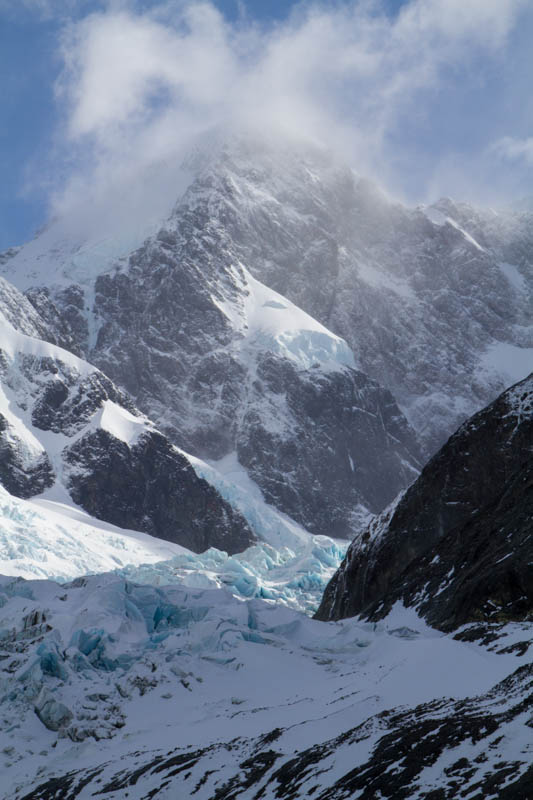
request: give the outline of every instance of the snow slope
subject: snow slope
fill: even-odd
[[[49,578],[63,582],[86,575],[114,570],[137,582],[156,585],[178,584],[199,588],[227,588],[240,597],[264,597],[309,613],[314,613],[324,589],[343,557],[348,544],[322,536],[313,536],[265,502],[258,488],[250,482],[245,488],[197,459],[190,459],[198,474],[207,478],[234,507],[238,508],[262,541],[233,556],[222,550],[213,547],[199,555],[183,547],[140,532],[125,530],[94,518],[75,505],[67,493],[58,486],[30,500],[13,497],[0,486],[0,574],[30,578]],[[234,471],[242,480],[246,473],[238,466]]]
[[[65,581],[91,573],[105,572],[129,565],[147,564],[171,558],[179,554],[194,555],[181,546],[160,540],[146,534],[121,529],[93,518],[72,504],[43,499],[24,500],[13,496],[0,487],[0,574],[27,578],[50,578]]]
[[[114,799],[176,798],[177,792],[207,800],[217,797],[338,798],[365,796],[425,796],[439,788],[446,799],[458,796],[453,791],[512,784],[526,775],[531,760],[530,699],[531,667],[526,653],[503,652],[497,635],[490,648],[464,643],[430,629],[413,614],[397,606],[386,620],[376,626],[349,620],[338,623],[321,623],[263,600],[240,601],[225,591],[139,586],[117,577],[103,575],[60,586],[47,581],[0,581],[0,672],[3,724],[0,734],[3,792],[13,800],[103,796]],[[533,639],[531,623],[504,628],[505,644]]]
[[[237,348],[245,354],[245,359],[253,364],[257,362],[259,353],[273,352],[291,361],[300,369],[307,370],[316,366],[323,370],[339,370],[344,366],[356,368],[353,354],[346,342],[281,295],[266,286],[253,277],[242,263],[239,268],[232,271],[240,294],[240,302],[234,303],[215,301],[217,305],[230,320],[242,339],[238,341]]]

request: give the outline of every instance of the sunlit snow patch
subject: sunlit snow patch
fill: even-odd
[[[356,368],[353,353],[345,341],[331,332],[301,309],[279,294],[256,280],[241,263],[238,269],[233,269],[233,276],[242,289],[243,302],[213,300],[243,336],[240,346],[242,352],[272,351],[289,360],[302,369],[308,369],[318,366],[323,369],[337,370],[345,366]]]
[[[130,446],[134,445],[142,434],[146,432],[150,425],[145,417],[136,417],[128,411],[110,400],[106,400],[92,423],[95,428],[99,427]]]

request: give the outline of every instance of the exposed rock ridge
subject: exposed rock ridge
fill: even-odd
[[[373,620],[384,616],[396,601],[415,608],[433,625],[445,630],[453,630],[468,622],[499,622],[531,619],[533,612],[533,541],[530,522],[533,511],[533,375],[504,393],[494,402],[463,425],[425,467],[417,481],[351,545],[341,566],[327,588],[317,616],[322,619],[335,619],[360,614]]]

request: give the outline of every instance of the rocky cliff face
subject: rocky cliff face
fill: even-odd
[[[281,294],[349,343],[361,371],[391,391],[430,453],[435,451],[463,420],[492,400],[507,386],[528,374],[533,348],[533,323],[531,310],[533,229],[531,213],[498,213],[444,200],[428,208],[409,209],[386,198],[381,192],[327,152],[304,143],[269,142],[241,136],[205,154],[191,168],[190,185],[156,235],[134,255],[120,242],[71,242],[52,228],[24,247],[4,255],[3,273],[30,296],[44,317],[56,321],[64,340],[104,368],[108,365],[107,343],[119,332],[119,340],[138,335],[139,356],[119,383],[134,392],[143,410],[143,372],[153,368],[161,379],[191,380],[188,356],[227,346],[231,325],[210,300],[228,292],[236,296],[223,272],[241,261],[255,278]],[[181,414],[179,396],[172,403],[154,393],[146,402],[162,402],[157,416]],[[211,439],[222,438],[218,449],[226,447],[220,427],[205,434]],[[211,345],[206,338],[207,330],[214,336]]]
[[[254,280],[240,262],[232,262],[223,234],[196,209],[185,236],[183,218],[175,217],[173,231],[163,231],[130,257],[128,274],[100,276],[96,282],[95,307],[102,322],[91,358],[134,396],[141,408],[150,409],[167,435],[184,449],[204,458],[217,460],[234,451],[268,500],[313,532],[350,536],[359,515],[379,511],[395,492],[414,478],[421,463],[417,441],[390,394],[354,368],[353,356],[345,343],[281,296]]]
[[[189,462],[135,407],[129,398],[98,370],[69,352],[34,335],[47,334],[47,324],[38,317],[30,304],[13,288],[2,284],[0,325],[0,481],[9,492],[19,497],[28,498],[53,488],[54,496],[63,492],[96,517],[120,526],[147,532],[164,539],[183,544],[198,553],[214,545],[229,552],[240,552],[256,539],[242,516],[221,498],[218,492],[197,476]],[[8,322],[8,316],[18,325],[18,331]]]
[[[417,481],[352,544],[342,565],[328,586],[318,613],[320,619],[334,619],[359,614],[376,619],[386,614],[397,600],[416,609],[433,625],[450,631],[470,622],[494,623],[531,619],[533,603],[532,543],[530,521],[533,508],[533,460],[531,452],[533,429],[533,381],[531,377],[513,387],[462,426],[424,469]]]
[[[255,542],[255,537],[241,515],[226,502],[210,484],[198,477],[188,460],[162,435],[155,431],[147,431],[134,442],[126,443],[107,431],[99,429],[86,434],[65,451],[65,459],[70,468],[68,472],[68,490],[74,501],[95,517],[128,529],[141,530],[165,540],[178,543],[199,554],[212,547],[231,553],[240,553]]]
[[[137,404],[177,446],[203,459],[218,460],[234,452],[268,501],[313,532],[349,537],[369,514],[378,512],[417,475],[422,460],[418,440],[390,394],[362,372],[346,342],[249,272],[242,226],[248,218],[237,203],[244,201],[230,171],[233,157],[246,160],[250,180],[261,179],[261,159],[256,178],[252,167],[254,152],[243,155],[237,145],[225,149],[199,173],[162,227],[139,248],[123,258],[105,264],[93,263],[84,284],[70,284],[67,260],[56,285],[43,290],[27,289],[30,299],[51,324],[61,316],[63,339],[75,340],[80,351],[132,397]],[[18,253],[9,262],[14,276],[30,285],[35,279],[36,257],[29,263]],[[271,231],[274,244],[285,247],[274,211],[264,212],[258,195],[257,223]],[[284,177],[285,153],[276,173],[270,177],[276,184],[297,179],[292,173]],[[286,198],[288,212],[307,188],[306,182]],[[310,215],[309,228],[313,231],[318,223]],[[74,265],[72,272],[82,277],[82,270]],[[304,280],[315,280],[313,269]],[[252,199],[246,211],[253,214]]]
[[[290,361],[277,359],[269,353],[258,359],[254,392],[249,399],[237,439],[238,459],[261,488],[266,499],[303,524],[309,530],[349,539],[364,521],[369,511],[376,514],[395,489],[411,482],[417,473],[419,454],[413,435],[392,396],[359,371],[348,369],[323,373],[320,369],[299,370]],[[265,398],[272,398],[268,405],[284,409],[283,416],[265,416]]]
[[[533,289],[533,243],[531,214],[498,213],[444,200],[428,208],[409,209],[386,198],[380,190],[325,152],[300,146],[271,147],[243,144],[228,152],[190,187],[189,193],[209,188],[211,218],[217,218],[231,237],[232,245],[254,276],[280,292],[348,342],[362,371],[390,390],[431,453],[435,451],[463,420],[495,398],[507,386],[528,374],[533,358],[533,323],[530,300]]]

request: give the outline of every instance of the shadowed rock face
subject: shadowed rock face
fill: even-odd
[[[326,373],[316,370],[299,371],[288,361],[266,354],[259,359],[254,384],[237,438],[237,453],[240,462],[259,485],[266,499],[300,522],[311,531],[349,539],[362,522],[356,515],[368,507],[375,514],[401,488],[414,479],[420,460],[420,454],[412,432],[389,392],[381,388],[362,373],[352,369]],[[283,425],[273,425],[276,415],[264,412],[276,404],[277,397],[284,410]]]
[[[386,511],[362,534],[354,540],[341,566],[326,589],[317,617],[321,619],[337,619],[360,614],[371,619],[381,618],[397,600],[416,608],[431,624],[444,630],[453,630],[467,622],[498,622],[530,619],[533,612],[533,538],[531,534],[533,505],[533,381],[532,376],[513,387],[462,426],[424,469],[417,481],[408,489],[393,508]]]
[[[46,454],[42,454],[40,457],[33,459],[31,463],[27,463],[16,443],[9,434],[7,422],[4,416],[0,414],[0,483],[13,495],[23,498],[28,498],[42,492],[53,485],[55,478],[51,464]]]
[[[213,547],[232,553],[241,552],[256,541],[244,518],[222,499],[215,489],[197,476],[190,464],[160,433],[152,432],[143,435],[136,444],[129,446],[102,429],[83,437],[67,450],[66,461],[76,467],[69,474],[68,488],[74,501],[95,517],[128,529],[141,530],[165,540],[178,543],[198,553]]]

